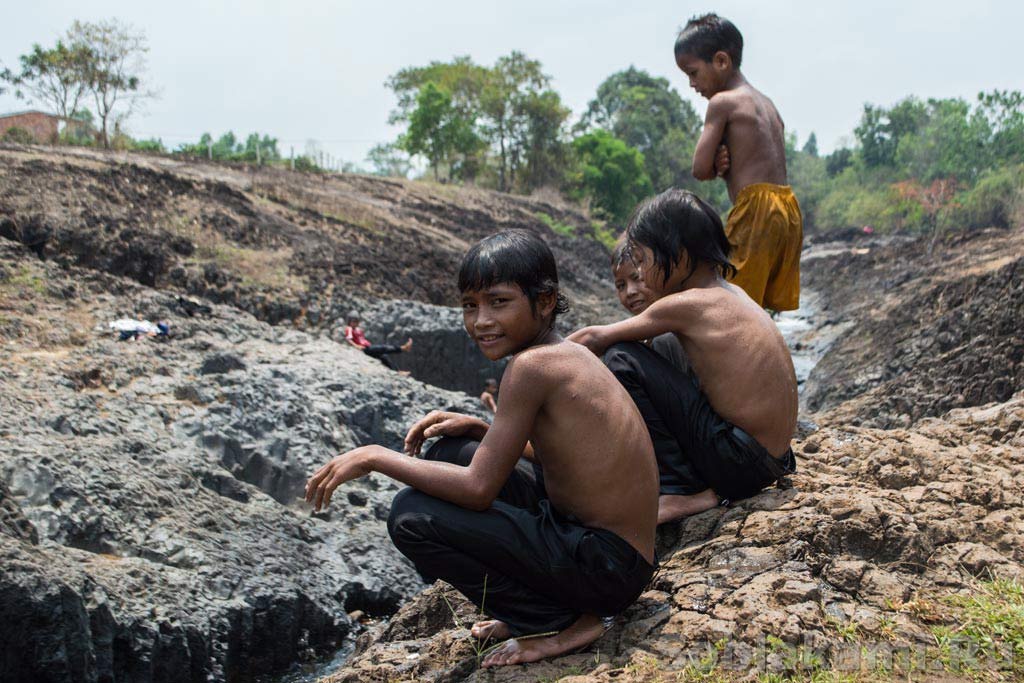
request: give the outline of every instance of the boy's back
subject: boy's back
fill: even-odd
[[[628,542],[649,561],[653,562],[654,533],[657,510],[658,472],[646,425],[628,393],[599,359],[582,346],[561,340],[554,343],[531,347],[517,355],[506,369],[503,384],[508,395],[527,384],[544,399],[536,415],[530,441],[543,467],[548,496],[555,507],[579,520],[585,526],[610,530]],[[503,417],[502,412],[516,410],[510,400],[499,405],[498,417]]]
[[[782,336],[767,314],[739,288],[724,282],[719,285],[699,287],[666,297],[653,305],[669,309],[677,327],[677,334],[696,375],[701,380],[701,389],[719,415],[748,432],[773,456],[781,456],[788,448],[797,419],[797,390],[791,356]]]

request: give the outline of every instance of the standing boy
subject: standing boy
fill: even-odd
[[[317,509],[328,504],[337,485],[375,470],[410,485],[394,498],[388,526],[393,541],[427,580],[445,579],[495,619],[473,626],[475,637],[499,639],[552,632],[557,635],[509,641],[484,659],[484,666],[529,662],[584,647],[603,633],[602,617],[614,616],[637,598],[653,574],[658,472],[644,420],[624,389],[603,364],[586,349],[561,338],[553,328],[556,316],[568,309],[559,289],[554,257],[542,240],[524,231],[507,231],[480,241],[466,253],[459,274],[465,329],[490,361],[512,355],[502,378],[502,397],[491,425],[470,416],[435,411],[414,425],[406,436],[405,452],[417,455],[425,439],[443,436],[420,460],[377,446],[362,447],[334,458],[310,479],[305,494]],[[530,442],[532,456],[543,464],[543,486],[520,461]]]
[[[689,79],[690,86],[709,101],[704,128],[694,153],[692,174],[700,180],[712,180],[718,175],[724,176],[733,205],[724,231],[732,247],[732,262],[737,271],[731,282],[743,288],[758,305],[777,311],[793,310],[799,307],[799,262],[802,245],[802,218],[798,202],[787,182],[783,122],[771,100],[752,86],[740,72],[743,44],[742,35],[731,22],[714,14],[707,14],[690,20],[678,36],[675,45],[676,64]],[[718,153],[721,145],[727,146],[727,162]]]
[[[729,248],[718,213],[692,193],[673,188],[639,205],[628,227],[629,248],[647,286],[659,294],[659,298],[640,314],[612,325],[585,327],[568,338],[604,355],[604,361],[629,392],[644,418],[653,440],[660,475],[659,524],[708,509],[724,500],[749,497],[796,467],[790,445],[797,419],[797,385],[789,349],[771,318],[741,289],[725,281],[733,270],[729,262]],[[678,336],[691,369],[683,373],[639,341],[668,332]]]

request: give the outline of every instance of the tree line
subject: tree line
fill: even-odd
[[[641,198],[672,186],[694,190],[724,212],[730,205],[723,182],[698,183],[691,175],[692,154],[703,124],[692,106],[666,80],[631,66],[606,78],[574,126],[569,123],[570,115],[539,62],[515,51],[485,67],[466,57],[403,69],[386,81],[398,100],[389,122],[405,124],[405,130],[394,142],[376,147],[369,158],[375,172],[389,174],[415,156],[424,159],[433,178],[528,194],[546,186],[585,203],[600,217],[619,225]],[[789,178],[803,207],[806,229],[934,230],[957,226],[1007,225],[1024,221],[1024,99],[1019,90],[980,93],[974,103],[957,98],[923,100],[910,96],[890,107],[866,103],[854,135],[855,143],[821,156],[813,131],[800,147],[795,132],[788,133],[786,144]]]
[[[866,104],[853,135],[857,143],[821,157],[807,146],[797,152],[794,139],[787,147],[790,178],[812,229],[865,228],[883,232],[900,230],[923,231],[992,226],[1003,227],[1024,223],[1024,96],[1020,91],[995,91],[979,93],[973,103],[960,98],[922,99],[910,96],[889,107]]]
[[[692,106],[666,80],[631,67],[606,78],[578,122],[570,126],[570,112],[554,89],[540,62],[515,51],[489,66],[476,64],[468,56],[400,70],[386,81],[398,101],[389,122],[405,125],[405,130],[394,142],[374,148],[369,159],[377,172],[385,171],[403,156],[424,158],[431,176],[445,182],[466,182],[502,191],[528,194],[541,188],[554,188],[574,199],[588,201],[598,215],[621,222],[640,198],[669,186],[697,187],[690,173],[690,158],[702,123]],[[725,197],[724,188],[714,188],[712,199],[721,204]]]
[[[673,186],[694,190],[723,212],[730,207],[724,182],[698,182],[691,176],[691,159],[703,123],[693,107],[668,81],[631,66],[606,78],[575,123],[540,62],[516,50],[487,66],[465,56],[402,69],[385,81],[397,100],[388,120],[405,128],[395,140],[375,146],[366,157],[372,173],[406,177],[418,167],[436,181],[471,184],[500,191],[528,194],[547,188],[588,206],[595,217],[619,227],[640,198]],[[1007,225],[1024,218],[1024,97],[1019,90],[981,93],[973,103],[957,98],[923,100],[910,96],[889,107],[866,103],[851,145],[821,156],[813,131],[800,147],[795,133],[789,132],[786,143],[789,178],[802,205],[806,230],[870,227],[875,230],[937,229],[959,225]],[[168,152],[160,140],[134,140],[123,132],[124,121],[155,93],[145,81],[146,36],[115,20],[94,23],[77,21],[50,49],[37,44],[20,59],[20,70],[0,69],[0,80],[19,97],[42,102],[67,121],[62,141],[73,144],[96,144]],[[216,138],[206,132],[196,142],[181,144],[174,153],[227,161],[288,164],[299,170],[323,171],[324,157],[312,140],[300,157],[283,159],[276,138],[255,132],[242,139],[230,131]],[[350,162],[341,170],[362,171]]]

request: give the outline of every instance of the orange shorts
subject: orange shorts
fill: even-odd
[[[799,267],[802,244],[802,217],[799,205],[790,187],[765,183],[749,185],[741,190],[728,216],[725,231],[731,246],[730,262],[738,269],[731,282],[745,290],[752,299],[763,307],[779,311],[798,309],[800,284]]]

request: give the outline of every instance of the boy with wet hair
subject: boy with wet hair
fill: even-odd
[[[511,639],[484,659],[484,666],[524,663],[578,649],[598,638],[604,631],[603,619],[621,612],[640,595],[654,572],[654,541],[657,510],[657,473],[653,450],[642,417],[625,390],[603,364],[586,349],[563,340],[553,328],[557,315],[567,310],[552,253],[540,238],[523,231],[506,231],[480,241],[467,252],[460,268],[459,287],[466,331],[490,360],[512,355],[502,377],[502,399],[490,425],[474,417],[436,410],[412,426],[405,440],[405,453],[418,455],[426,439],[443,436],[419,460],[373,445],[337,456],[310,479],[305,493],[317,510],[328,504],[337,485],[375,470],[410,485],[395,496],[387,526],[394,542],[428,581],[444,579],[494,618],[474,625],[472,632],[478,639]],[[521,457],[526,453],[543,464],[543,484]],[[552,632],[556,635],[518,639],[514,637]]]
[[[678,35],[674,49],[676,65],[688,78],[691,87],[708,100],[705,124],[694,153],[692,175],[701,180],[710,180],[719,175],[725,179],[733,205],[724,230],[732,248],[732,262],[737,270],[730,280],[745,290],[757,304],[776,311],[793,310],[799,307],[799,263],[802,244],[802,217],[799,205],[787,181],[783,122],[771,100],[748,82],[740,71],[744,38],[731,22],[714,14],[707,14],[690,20]]]
[[[659,524],[705,510],[725,500],[749,497],[796,468],[790,445],[797,418],[797,384],[789,351],[773,320],[743,290],[726,281],[734,270],[729,261],[730,246],[716,211],[691,193],[673,188],[639,205],[627,231],[630,253],[648,287],[660,296],[644,312],[616,324],[583,328],[568,337],[598,353],[632,397],[644,418],[654,444],[660,478]],[[677,335],[692,370],[683,373],[639,341],[668,331]]]

